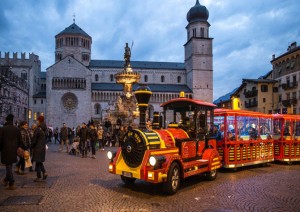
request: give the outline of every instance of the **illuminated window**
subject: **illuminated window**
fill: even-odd
[[[37,118],[37,113],[35,111],[34,115],[34,119],[36,122]]]
[[[28,110],[28,118],[31,119],[32,117],[32,111],[30,110]]]

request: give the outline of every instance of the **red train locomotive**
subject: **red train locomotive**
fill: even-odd
[[[216,141],[210,133],[213,126],[213,116],[215,105],[207,102],[185,98],[184,97],[171,100],[162,104],[164,117],[164,129],[159,129],[158,125],[158,115],[156,114],[153,126],[157,129],[149,130],[145,128],[145,113],[151,93],[150,89],[145,86],[141,86],[135,93],[137,99],[140,112],[140,124],[139,129],[134,129],[127,132],[123,140],[122,146],[116,153],[108,152],[108,156],[111,160],[109,167],[109,172],[120,175],[125,184],[133,183],[137,178],[152,183],[163,183],[164,191],[169,194],[174,194],[178,190],[181,180],[192,175],[204,174],[208,180],[212,180],[216,178],[217,174],[217,169],[221,167],[221,161],[216,146]],[[172,118],[171,123],[166,119]],[[180,119],[183,122],[179,123]]]

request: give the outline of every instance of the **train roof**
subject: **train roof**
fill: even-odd
[[[300,115],[292,114],[272,114],[274,119],[278,119],[293,120],[291,119],[296,120],[300,120]]]
[[[187,98],[174,98],[176,99],[172,99],[162,104],[161,103],[161,107],[172,109],[180,109],[193,110],[197,107],[211,107],[212,109],[217,107],[215,104],[207,102],[200,100],[193,99]]]
[[[214,110],[214,113],[216,116],[221,115],[229,115],[246,116],[252,116],[259,117],[272,118],[272,114],[266,114],[258,112],[252,111],[243,110],[239,110],[227,109],[219,108]]]

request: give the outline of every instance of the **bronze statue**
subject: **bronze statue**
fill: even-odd
[[[124,67],[130,67],[130,63],[131,51],[129,45],[128,47],[128,43],[126,43],[124,57],[125,62]]]

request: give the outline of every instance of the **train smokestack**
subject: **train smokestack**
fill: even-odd
[[[157,112],[155,111],[153,115],[153,119],[152,126],[153,129],[159,129],[160,127],[160,121],[159,112]]]
[[[143,130],[144,129],[146,129],[146,109],[147,111],[149,101],[152,94],[152,93],[149,87],[145,85],[140,85],[136,90],[134,93],[137,101],[140,113],[140,119],[139,128]]]

